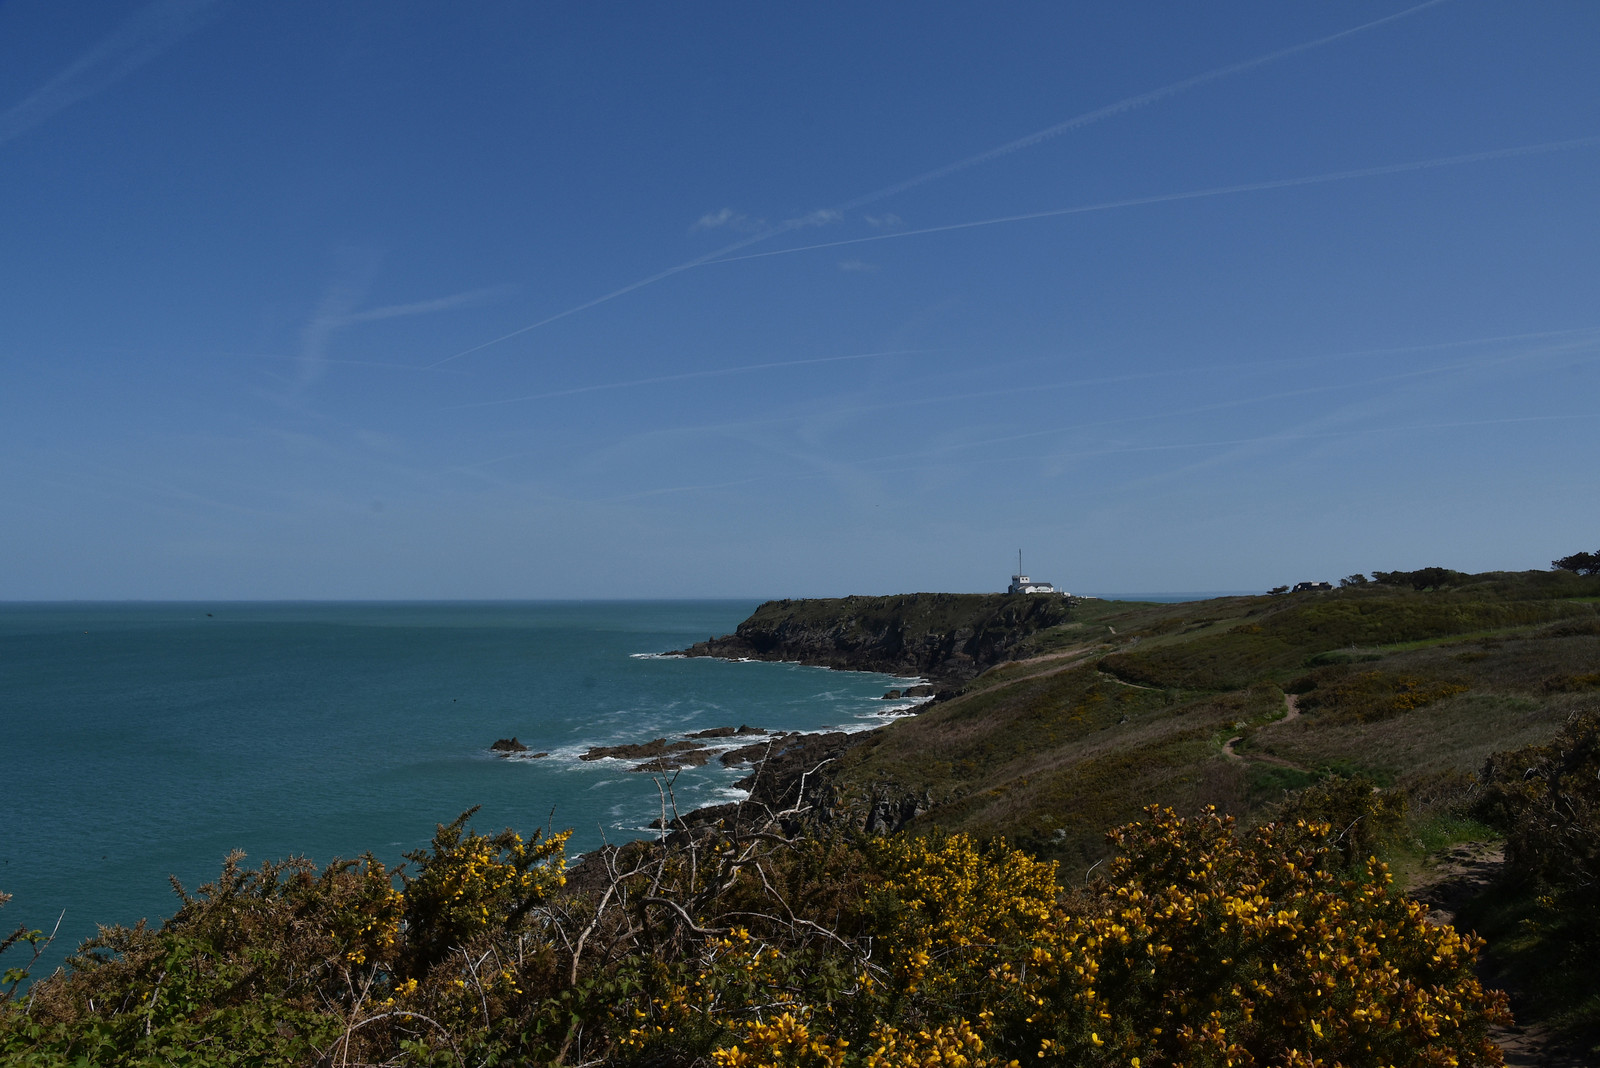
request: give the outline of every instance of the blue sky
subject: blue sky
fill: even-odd
[[[0,13],[0,599],[794,596],[1003,588],[1020,547],[1029,572],[1082,592],[1243,589],[1434,563],[1466,570],[1531,568],[1600,542],[1600,79],[1600,6],[1591,3],[845,4],[224,3],[192,0],[76,5],[10,0]]]

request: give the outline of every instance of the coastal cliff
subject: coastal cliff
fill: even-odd
[[[712,638],[679,651],[679,655],[795,662],[840,669],[923,676],[940,683],[960,683],[1007,659],[1029,635],[1069,620],[1073,602],[1066,597],[1033,595],[917,593],[904,595],[768,601],[760,607],[730,635]]]

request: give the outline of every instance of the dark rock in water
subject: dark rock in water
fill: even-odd
[[[936,689],[932,684],[920,684],[907,688],[904,692],[904,697],[931,697],[935,695]]]
[[[591,761],[609,757],[623,759],[649,759],[690,750],[703,749],[702,743],[691,741],[682,741],[670,743],[664,738],[659,738],[646,743],[605,747],[592,747],[585,753],[580,755],[580,760]]]
[[[899,699],[902,695],[902,691],[898,689],[891,689],[885,693],[881,699],[884,700],[894,700]]]
[[[518,741],[516,736],[508,739],[504,738],[498,740],[490,747],[491,751],[504,754],[521,753],[528,751],[528,747]]]
[[[764,758],[770,750],[780,750],[786,741],[800,736],[798,732],[780,732],[767,740],[758,742],[725,752],[719,758],[724,765],[730,767],[740,764],[754,763]]]
[[[701,767],[709,760],[710,754],[704,747],[667,753],[635,766],[631,770],[637,772],[666,772],[679,770],[686,767]]]
[[[719,738],[754,735],[762,735],[767,733],[765,729],[741,724],[738,728],[730,727],[717,727],[690,733],[684,736],[691,739]]]

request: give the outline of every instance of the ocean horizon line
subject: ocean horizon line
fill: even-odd
[[[785,595],[742,595],[627,597],[363,597],[202,598],[190,597],[156,598],[0,598],[0,607],[66,605],[487,605],[577,604],[758,603],[783,600],[827,600],[853,596],[864,597],[908,596],[923,593],[954,593],[978,596],[1006,592],[999,590],[973,591],[921,590],[890,594],[842,594],[807,596]],[[1229,590],[1110,592],[1079,592],[1066,595],[1104,600],[1167,602],[1172,603],[1221,597],[1262,595],[1264,590]]]

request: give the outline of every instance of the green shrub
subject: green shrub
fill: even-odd
[[[1482,770],[1482,792],[1474,814],[1506,835],[1505,885],[1498,897],[1485,905],[1479,920],[1502,936],[1493,962],[1505,972],[1516,975],[1540,998],[1557,1024],[1592,1041],[1600,1040],[1600,973],[1593,964],[1600,952],[1600,759],[1600,709],[1574,714],[1552,743],[1494,755]]]
[[[1213,812],[1191,820],[1157,809],[1111,836],[1119,852],[1105,877],[1069,895],[1054,867],[997,841],[983,847],[965,835],[856,841],[708,828],[674,848],[640,843],[589,859],[587,891],[559,887],[560,836],[543,842],[471,833],[461,819],[443,828],[400,885],[370,858],[317,871],[301,860],[244,871],[235,858],[159,929],[111,929],[73,959],[73,972],[37,983],[30,1005],[0,1005],[0,1062],[35,1065],[582,1064],[826,1068],[1001,1068],[1024,1061],[1103,1068],[1245,1065],[1483,1065],[1499,1063],[1485,1028],[1504,1017],[1502,1003],[1472,977],[1475,942],[1425,922],[1422,908],[1396,895],[1377,861],[1350,864],[1339,829],[1302,819],[1241,835]]]
[[[1324,669],[1310,676],[1313,686],[1297,689],[1302,694],[1300,706],[1305,712],[1362,721],[1382,720],[1414,710],[1456,694],[1467,692],[1471,688],[1459,682],[1374,670],[1352,672]]]

